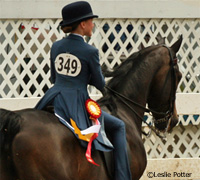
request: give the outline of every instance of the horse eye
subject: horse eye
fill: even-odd
[[[174,59],[173,60],[173,65],[177,65],[178,60],[177,57]]]

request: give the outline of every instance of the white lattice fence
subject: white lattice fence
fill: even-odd
[[[200,86],[200,54],[199,56],[200,48],[200,23],[199,19],[99,19],[94,21],[96,26],[92,39],[87,39],[89,43],[97,47],[100,51],[101,64],[105,64],[111,68],[112,68],[118,65],[132,53],[144,47],[157,43],[156,37],[161,36],[166,38],[166,44],[171,45],[182,33],[184,39],[182,47],[179,52],[178,55],[179,62],[183,75],[178,92],[199,92]],[[49,53],[52,42],[65,36],[59,29],[58,26],[60,19],[42,19],[38,20],[34,19],[27,20],[21,19],[23,20],[0,20],[0,73],[0,82],[1,88],[0,93],[0,97],[33,97],[42,96],[47,89],[51,86],[49,79]],[[91,89],[92,95],[97,93],[95,89]]]
[[[0,30],[1,50],[0,60],[1,66],[1,76],[0,78],[2,90],[0,94],[1,97],[21,97],[42,96],[45,90],[51,86],[49,79],[50,74],[49,71],[49,51],[53,41],[62,37],[63,34],[59,33],[56,28],[59,22],[58,21],[48,20],[8,20],[4,21],[0,21],[1,26]],[[39,26],[41,28],[36,28]]]
[[[200,133],[199,128],[200,130],[200,125],[192,125],[192,124],[185,126],[183,126],[179,124],[178,126],[174,128],[171,134],[167,136],[166,140],[162,140],[153,133],[151,135],[149,138],[144,138],[144,143],[148,158],[185,158],[200,157],[200,142],[199,144],[200,138]]]

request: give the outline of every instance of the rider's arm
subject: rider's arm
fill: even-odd
[[[93,52],[92,51],[90,58],[91,56],[89,63],[91,74],[91,75],[90,79],[89,84],[95,86],[98,90],[102,91],[105,85],[105,81],[102,73],[101,68],[99,61],[99,53],[97,49],[94,49]]]
[[[51,75],[50,79],[51,77],[51,83],[54,84],[55,82],[56,77],[55,66],[55,62],[53,58],[53,54],[52,56],[53,52],[52,54],[53,49],[52,51],[53,47],[54,46],[52,46],[50,54],[50,63]]]

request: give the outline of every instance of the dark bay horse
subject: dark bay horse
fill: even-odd
[[[26,109],[13,112],[8,110],[0,109],[0,146],[1,151],[0,158],[0,179],[3,180],[107,180],[111,179],[106,170],[100,153],[95,151],[92,154],[94,161],[101,165],[99,167],[89,164],[85,157],[85,149],[80,147],[78,140],[74,137],[73,133],[60,123],[57,118],[53,114],[46,111],[41,111],[33,109]],[[126,124],[127,140],[130,153],[130,160],[132,176],[132,180],[138,180],[142,175],[146,167],[147,159],[142,139],[142,120],[144,115],[146,103],[154,116],[155,126],[157,129],[170,131],[176,124],[178,120],[175,103],[175,99],[176,89],[181,76],[176,59],[176,54],[180,47],[182,41],[182,37],[169,48],[163,45],[159,45],[151,46],[133,54],[114,71],[111,73],[107,72],[107,76],[113,76],[107,85],[107,89],[104,97],[99,100],[100,105],[109,112],[123,120]]]

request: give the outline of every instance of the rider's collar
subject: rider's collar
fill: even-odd
[[[84,37],[80,34],[74,33],[70,33],[73,35],[81,37],[84,39]]]

